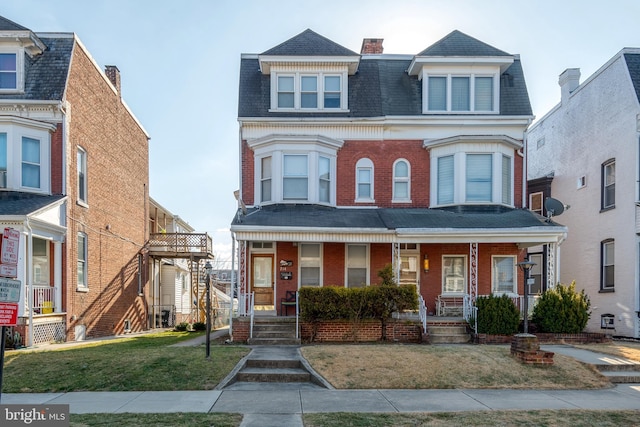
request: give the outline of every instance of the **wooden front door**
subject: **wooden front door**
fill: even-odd
[[[254,293],[254,305],[274,305],[274,286],[273,263],[273,254],[256,254],[252,255],[251,270],[252,274],[251,285],[251,289]]]

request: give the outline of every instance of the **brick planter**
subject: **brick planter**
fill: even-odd
[[[552,365],[554,353],[542,351],[541,352],[537,336],[530,334],[517,334],[513,336],[511,344],[511,355],[512,355],[521,361],[526,364],[545,365]]]

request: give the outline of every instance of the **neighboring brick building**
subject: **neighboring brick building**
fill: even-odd
[[[18,328],[27,344],[67,339],[77,340],[146,329],[149,323],[145,298],[147,275],[144,247],[148,236],[149,170],[147,133],[122,99],[119,70],[111,65],[103,72],[74,33],[35,33],[0,16],[0,40],[3,46],[0,56],[0,179],[0,226],[20,230],[20,256],[16,275],[23,285]]]
[[[238,246],[240,296],[254,292],[256,305],[264,309],[276,308],[286,292],[304,286],[365,286],[379,282],[377,272],[390,262],[400,283],[415,284],[430,313],[446,315],[467,313],[478,295],[504,292],[520,303],[524,287],[517,263],[523,260],[528,246],[547,244],[553,257],[567,230],[526,209],[523,144],[524,133],[533,118],[519,56],[509,54],[455,31],[416,55],[383,55],[381,39],[364,39],[360,55],[308,30],[261,54],[242,54],[239,95],[241,205],[230,227]]]

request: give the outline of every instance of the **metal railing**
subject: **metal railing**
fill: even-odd
[[[35,314],[48,314],[56,312],[55,301],[55,287],[47,285],[32,285],[32,289],[33,301],[32,307]]]
[[[510,296],[510,298],[518,309],[522,318],[524,315],[524,296],[519,295],[515,296]],[[534,308],[537,302],[541,295],[528,295],[528,307],[529,317],[533,312]],[[487,297],[490,295],[480,295],[477,297]]]
[[[253,338],[254,315],[254,294],[252,291],[249,295],[248,293],[248,299],[249,307],[248,307],[250,319],[250,334],[249,338]]]
[[[152,233],[149,238],[148,245],[149,250],[158,251],[188,253],[193,252],[208,253],[212,253],[213,243],[213,239],[206,233]]]
[[[300,334],[299,331],[299,293],[300,292],[296,291],[296,339],[299,339]]]
[[[463,302],[463,317],[473,329],[476,334],[478,329],[477,326],[477,317],[478,311],[470,295],[465,295]]]
[[[419,312],[419,318],[422,325],[423,333],[424,334],[428,333],[427,332],[427,308],[424,300],[421,294],[418,298]]]

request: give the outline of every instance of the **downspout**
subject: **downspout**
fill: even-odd
[[[32,229],[29,222],[29,218],[27,215],[25,223],[28,230],[27,247],[27,260],[26,273],[25,277],[27,282],[27,293],[28,291],[27,299],[29,315],[28,342],[27,348],[33,346],[34,337],[33,330],[33,299],[32,274],[32,258],[33,236]]]

